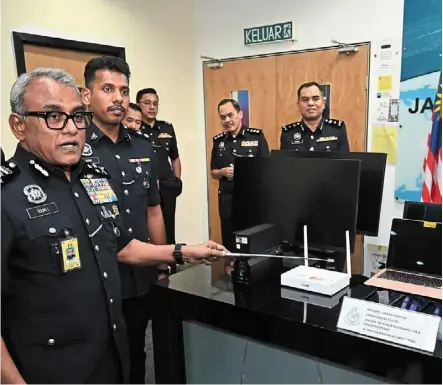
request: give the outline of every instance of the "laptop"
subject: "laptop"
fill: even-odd
[[[442,300],[442,230],[441,223],[401,219],[393,219],[391,230],[386,267],[364,283],[367,285]]]

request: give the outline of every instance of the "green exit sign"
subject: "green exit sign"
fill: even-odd
[[[283,41],[290,40],[294,40],[293,31],[293,21],[288,22],[262,26],[244,29],[244,44],[247,46],[251,45],[260,44]]]

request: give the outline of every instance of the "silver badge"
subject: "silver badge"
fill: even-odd
[[[40,186],[34,184],[32,185],[26,185],[23,191],[24,193],[27,197],[29,202],[35,204],[40,204],[45,202],[47,198],[47,196],[44,192]]]
[[[149,188],[150,186],[149,180],[145,178],[143,184],[143,185],[145,188]]]
[[[82,156],[92,156],[93,154],[93,152],[91,146],[87,143],[85,143],[84,148],[82,154]]]
[[[98,138],[98,135],[95,133],[94,132],[91,136],[91,140],[94,140]]]
[[[113,218],[114,218],[114,216],[111,212],[111,211],[106,209],[105,206],[101,206],[101,214],[104,219]]]
[[[224,142],[222,142],[219,144],[219,148],[222,149],[224,148]]]
[[[302,136],[301,133],[295,133],[294,136],[295,141],[296,140],[300,140]]]
[[[139,164],[136,168],[136,172],[138,173],[142,173],[142,168]]]

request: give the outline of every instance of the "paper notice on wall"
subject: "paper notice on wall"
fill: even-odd
[[[390,99],[389,102],[389,108],[388,121],[391,122],[398,122],[399,108],[399,99]]]
[[[380,126],[376,125],[372,127],[372,152],[383,153],[387,153],[387,164],[395,164],[397,155],[397,145],[398,127],[394,126]]]
[[[393,83],[393,76],[391,75],[381,75],[383,76],[378,76],[378,81],[377,90],[380,92],[387,92],[392,91]]]
[[[375,109],[374,121],[382,123],[387,123],[389,118],[389,99],[387,98],[377,98],[375,104],[376,104]]]
[[[388,250],[388,247],[379,245],[371,244],[367,245],[366,255],[364,259],[364,275],[367,277],[372,277],[375,273],[384,268],[385,268]]]
[[[378,52],[378,56],[379,70],[388,70],[392,68],[393,64],[393,60],[394,56],[393,49],[391,42],[387,41],[383,41],[379,46]]]

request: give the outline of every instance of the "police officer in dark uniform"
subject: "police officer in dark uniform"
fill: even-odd
[[[135,240],[120,222],[118,199],[109,182],[109,175],[104,168],[79,161],[85,140],[85,130],[92,120],[92,112],[85,112],[74,78],[60,70],[39,68],[32,72],[21,75],[12,88],[10,101],[12,111],[9,120],[12,131],[20,143],[13,158],[1,165],[2,214],[2,347],[1,374],[3,383],[120,383],[129,379],[129,354],[125,329],[121,311],[121,291],[117,260],[137,264],[182,262],[200,263],[202,258],[224,255],[223,247],[211,242],[195,246],[170,245],[156,246]]]
[[[268,144],[262,130],[253,128],[248,128],[242,124],[243,113],[239,104],[235,99],[223,99],[218,106],[218,111],[224,131],[213,138],[213,147],[211,157],[211,176],[215,179],[219,180],[219,214],[221,221],[221,228],[223,245],[229,250],[234,250],[235,245],[233,231],[235,230],[232,221],[233,180],[235,159],[238,157],[259,157],[270,156]]]
[[[83,160],[104,166],[111,176],[110,182],[119,200],[123,223],[134,238],[144,242],[150,241],[155,244],[166,244],[166,239],[158,189],[158,179],[157,160],[151,143],[147,135],[124,127],[122,122],[129,105],[129,86],[130,70],[128,65],[123,59],[115,57],[95,57],[86,64],[84,75],[85,79],[85,87],[82,92],[84,104],[94,113],[93,121],[87,133],[86,142],[82,155]],[[144,383],[146,358],[145,349],[145,334],[152,310],[150,291],[152,284],[157,280],[158,272],[156,266],[139,267],[121,263],[119,267],[122,281],[123,311],[127,325],[131,357],[131,383],[139,384]],[[169,272],[167,264],[162,274]],[[106,87],[110,89],[103,92]]]
[[[315,82],[309,82],[300,86],[297,92],[298,100],[297,104],[302,117],[301,121],[288,124],[282,127],[282,131],[280,141],[280,149],[284,150],[305,151],[334,151],[349,152],[349,147],[345,123],[339,120],[322,118],[322,114],[325,107],[325,102],[321,88],[319,84]]]
[[[156,119],[159,109],[159,98],[155,89],[151,88],[139,90],[136,96],[136,101],[142,110],[143,118],[142,131],[149,135],[158,159],[160,188],[161,205],[166,231],[167,243],[175,243],[175,222],[176,200],[182,191],[181,170],[181,164],[175,131],[173,125],[168,122]]]

